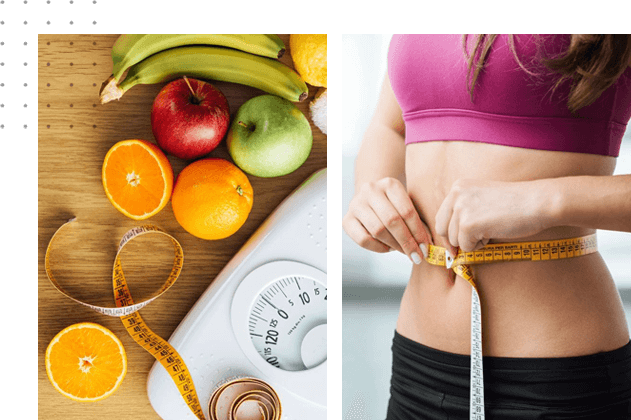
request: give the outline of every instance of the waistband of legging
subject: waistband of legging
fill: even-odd
[[[484,369],[499,370],[547,370],[572,369],[590,367],[601,367],[621,362],[631,361],[631,340],[626,345],[615,350],[588,355],[567,357],[533,358],[523,358],[483,356],[483,363]],[[407,351],[407,355],[422,358],[429,362],[438,363],[445,366],[452,366],[457,368],[470,367],[471,363],[470,355],[464,355],[447,352],[426,346],[401,335],[396,330],[393,342],[394,347],[399,346]]]
[[[569,402],[574,405],[590,404],[607,399],[606,403],[614,402],[624,398],[631,398],[631,341],[619,349],[585,356],[549,358],[517,358],[484,356],[483,360],[485,395],[491,401],[515,404],[525,403],[535,405],[562,404]],[[443,393],[444,397],[466,404],[470,397],[470,356],[446,352],[426,346],[395,333],[393,344],[393,370],[392,385],[400,393],[405,394],[406,390],[436,390]]]

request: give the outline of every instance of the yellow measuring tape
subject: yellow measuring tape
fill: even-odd
[[[124,235],[119,244],[113,268],[113,287],[116,306],[112,307],[94,305],[75,298],[63,289],[53,276],[49,257],[56,237],[63,228],[77,219],[73,218],[66,222],[55,232],[48,245],[45,256],[45,270],[50,281],[55,288],[69,298],[102,314],[119,317],[133,340],[160,362],[172,378],[185,402],[198,419],[206,420],[197,395],[192,378],[181,356],[168,342],[157,335],[148,327],[137,311],[162,295],[175,283],[182,269],[183,261],[183,249],[175,238],[156,226],[148,225],[132,228]],[[133,239],[146,234],[157,234],[166,236],[171,240],[175,256],[173,266],[166,282],[147,299],[139,303],[135,303],[128,288],[120,257],[123,247]],[[243,378],[234,381],[237,385],[243,382],[250,385],[229,388],[233,391],[226,393],[226,385],[216,390],[211,398],[211,403],[217,394],[223,395],[219,409],[210,407],[211,420],[236,420],[243,415],[250,419],[247,409],[249,405],[255,404],[263,420],[279,420],[281,411],[279,397],[272,388],[261,380],[250,378]],[[225,405],[232,406],[235,410],[222,411]]]
[[[445,248],[433,245],[429,246],[426,260],[429,264],[450,268],[458,275],[470,283],[473,288],[472,293],[471,316],[471,359],[470,382],[470,420],[484,420],[484,390],[482,356],[482,339],[481,308],[479,294],[470,265],[485,264],[512,261],[540,261],[564,259],[577,257],[597,252],[596,234],[586,236],[561,240],[490,244],[477,251],[469,252],[461,252],[452,260],[447,257]]]
[[[257,378],[238,378],[221,385],[212,395],[209,405],[210,420],[238,419],[241,418],[248,419],[275,420],[280,420],[282,411],[279,398],[274,389],[264,382]]]

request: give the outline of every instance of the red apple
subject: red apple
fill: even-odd
[[[209,83],[189,78],[182,78],[168,84],[159,92],[154,101],[151,114],[152,130],[158,144],[165,152],[183,159],[194,159],[208,154],[219,144],[229,128],[229,108],[227,100],[222,92]]]

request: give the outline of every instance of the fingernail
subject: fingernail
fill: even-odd
[[[396,250],[392,248],[389,248],[388,252],[392,252]]]
[[[421,259],[418,253],[417,252],[413,252],[412,254],[411,252],[411,257],[414,263],[418,265],[419,264],[421,263]]]
[[[423,243],[421,243],[420,246],[420,248],[422,252],[425,259],[429,258],[428,257],[428,250],[427,246]]]

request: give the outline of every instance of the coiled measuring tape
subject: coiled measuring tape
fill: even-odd
[[[135,227],[126,232],[119,244],[113,268],[113,289],[117,307],[111,307],[94,305],[75,298],[62,288],[52,274],[52,268],[49,257],[56,237],[63,228],[77,219],[73,218],[64,223],[53,235],[48,245],[45,256],[45,270],[50,281],[57,290],[74,301],[105,315],[119,317],[132,339],[159,361],[172,378],[188,407],[199,420],[206,420],[199,401],[192,378],[183,359],[171,345],[152,331],[146,324],[137,311],[162,295],[175,283],[182,269],[183,261],[183,249],[175,238],[158,227],[150,225]],[[123,247],[133,239],[146,234],[159,234],[168,237],[173,245],[175,258],[170,274],[164,284],[146,300],[135,303],[130,293],[122,267],[120,255]],[[211,397],[210,414],[212,420],[237,420],[241,417],[251,418],[252,409],[258,410],[260,420],[279,420],[281,411],[280,400],[273,388],[261,380],[253,378],[240,378],[218,388]],[[213,406],[213,401],[218,402]]]
[[[227,382],[220,386],[214,391],[209,403],[209,412],[211,420],[230,420],[242,418],[246,419],[275,420],[280,420],[282,410],[281,409],[279,398],[274,389],[270,387],[267,383],[255,378],[244,377],[234,379]]]
[[[472,287],[471,318],[471,358],[470,381],[470,420],[484,420],[484,393],[482,347],[482,330],[480,297],[470,265],[515,261],[540,261],[564,259],[577,257],[597,252],[597,245],[596,234],[586,236],[561,240],[490,244],[477,251],[469,252],[459,252],[455,258],[446,257],[445,248],[429,244],[426,261],[432,265],[445,266],[470,283]]]

